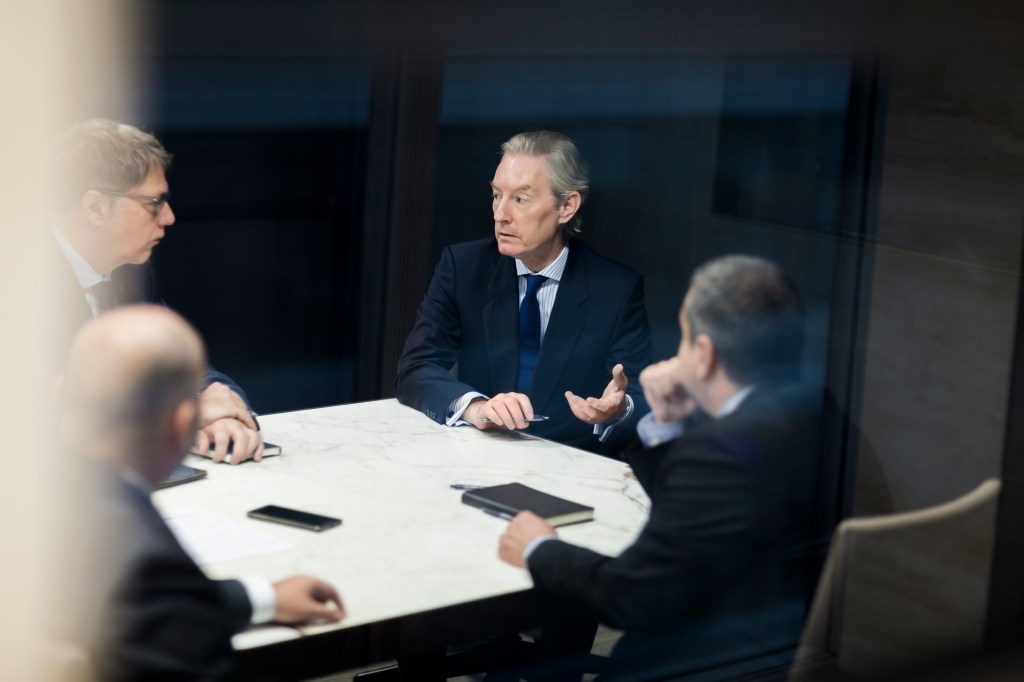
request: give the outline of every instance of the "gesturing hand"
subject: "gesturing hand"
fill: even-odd
[[[566,391],[565,396],[574,415],[581,420],[589,424],[599,424],[616,421],[626,412],[626,389],[629,384],[621,363],[614,366],[612,373],[612,378],[600,398],[591,397],[584,399],[574,394],[570,391]]]

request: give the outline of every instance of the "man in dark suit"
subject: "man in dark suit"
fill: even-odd
[[[537,587],[562,603],[627,631],[612,655],[609,679],[655,679],[684,670],[717,651],[742,656],[751,645],[793,646],[797,639],[807,598],[822,557],[814,514],[823,394],[797,382],[802,332],[802,308],[795,290],[774,265],[757,258],[734,256],[712,261],[695,272],[680,314],[682,337],[677,356],[648,368],[639,376],[652,411],[640,424],[641,438],[652,447],[630,451],[626,457],[651,500],[650,518],[635,542],[618,557],[609,557],[559,540],[554,529],[529,511],[517,515],[501,538],[499,554],[507,562],[528,568]],[[698,407],[709,417],[683,426]]]
[[[64,186],[50,230],[64,257],[69,300],[65,307],[70,311],[65,334],[69,339],[80,325],[105,310],[124,304],[147,303],[163,305],[149,261],[150,255],[175,220],[165,175],[172,158],[155,137],[133,126],[99,118],[77,124],[68,131],[59,143],[55,163]],[[202,452],[212,449],[213,460],[220,462],[228,456],[229,443],[233,447],[229,461],[235,465],[248,458],[261,459],[263,448],[256,421],[243,391],[228,377],[209,366],[200,397],[200,428],[195,446]]]
[[[186,554],[150,502],[149,492],[178,465],[195,436],[199,409],[197,395],[205,363],[201,339],[180,317],[162,306],[127,306],[103,315],[83,327],[72,346],[61,384],[60,440],[82,470],[72,494],[69,566],[75,566],[79,581],[67,581],[73,610],[64,613],[66,637],[86,647],[100,680],[218,680],[230,677],[232,666],[231,636],[252,621],[297,622],[318,619],[336,622],[344,616],[336,589],[312,577],[296,576],[273,584],[259,576],[211,582]]]
[[[495,237],[445,248],[398,364],[396,398],[438,422],[452,426],[468,424],[481,428],[528,429],[531,434],[599,452],[619,452],[634,436],[635,419],[646,410],[640,389],[627,381],[651,361],[651,353],[642,277],[626,266],[603,257],[575,238],[580,224],[579,210],[589,187],[587,169],[571,139],[557,133],[543,131],[518,134],[502,145],[503,156],[491,183]],[[535,415],[547,416],[547,421],[530,423]]]

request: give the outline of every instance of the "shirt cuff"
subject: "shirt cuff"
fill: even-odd
[[[488,399],[486,395],[476,392],[469,392],[452,402],[449,408],[446,423],[447,426],[457,426],[470,425],[470,422],[460,419],[472,401],[478,398]]]
[[[528,544],[524,550],[523,555],[524,563],[528,563],[529,557],[535,550],[538,547],[546,541],[555,540],[558,538],[553,535],[543,535],[535,538]]]
[[[653,411],[640,419],[637,425],[637,433],[645,447],[650,448],[681,437],[686,429],[683,421],[664,423],[657,422]]]
[[[252,608],[252,614],[249,621],[253,624],[261,624],[271,621],[275,615],[277,603],[276,592],[271,582],[263,576],[255,575],[249,575],[237,578],[245,590]]]
[[[625,413],[618,419],[612,422],[600,424],[595,424],[593,433],[598,436],[600,442],[605,442],[610,436],[615,427],[619,424],[629,419],[634,410],[634,403],[632,398],[628,393],[625,397],[627,407]]]

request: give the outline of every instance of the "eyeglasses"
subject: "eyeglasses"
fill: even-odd
[[[153,196],[140,194],[105,190],[97,190],[104,194],[135,199],[144,202],[150,209],[154,216],[159,215],[162,209],[169,201],[171,196],[171,192],[165,192],[157,196]]]

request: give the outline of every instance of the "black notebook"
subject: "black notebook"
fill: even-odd
[[[591,521],[594,515],[594,508],[551,495],[518,483],[506,484],[481,488],[464,492],[462,496],[462,502],[504,518],[511,518],[520,511],[528,510],[543,518],[552,526],[559,526]]]

